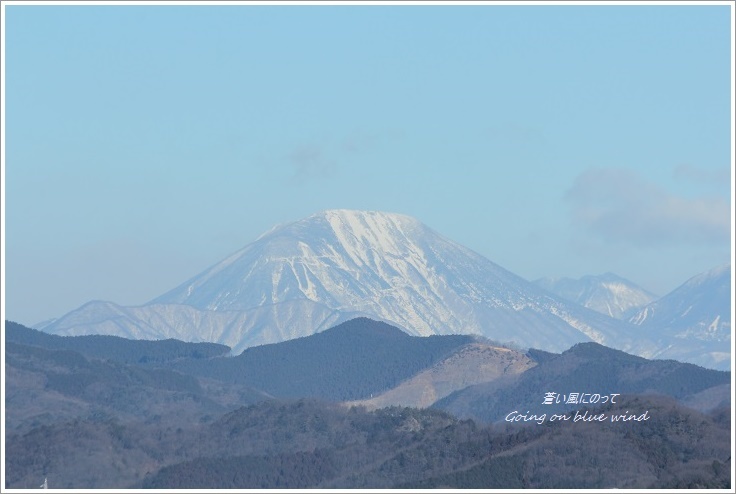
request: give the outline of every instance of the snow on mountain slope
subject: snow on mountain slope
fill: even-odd
[[[37,328],[47,332],[68,336],[99,334],[119,336],[134,339],[161,339],[172,338],[193,342],[220,342],[231,347],[234,355],[249,347],[267,343],[283,341],[312,334],[304,331],[304,318],[312,324],[311,332],[318,332],[362,315],[358,313],[336,311],[308,300],[294,300],[280,304],[264,306],[242,311],[209,311],[182,304],[154,304],[132,307],[122,307],[110,302],[92,301],[66,315],[52,326]]]
[[[695,276],[668,294],[644,307],[630,319],[631,323],[640,327],[642,332],[650,339],[658,339],[660,349],[651,356],[660,359],[673,359],[722,370],[730,370],[731,364],[731,268],[730,263]]]
[[[90,303],[42,328],[48,332],[60,334],[117,334],[140,338],[177,338],[187,341],[213,341],[231,346],[236,353],[249,346],[275,342],[305,336],[358,315],[392,323],[415,335],[448,334],[479,334],[499,342],[512,342],[519,346],[561,351],[578,342],[590,340],[625,350],[637,345],[642,355],[657,349],[637,335],[632,326],[570,303],[526,281],[476,253],[445,238],[413,218],[398,214],[344,210],[330,210],[275,228],[207,270],[143,306],[122,308],[109,303]]]
[[[625,319],[641,308],[655,300],[656,296],[630,281],[611,273],[595,276],[584,276],[579,279],[565,278],[544,278],[534,281],[535,284],[558,295],[563,298],[579,304],[585,307],[618,319]]]
[[[668,331],[673,337],[711,341],[726,341],[730,339],[732,294],[731,293],[731,265],[727,264],[695,276],[673,291],[660,299],[648,305],[631,317],[630,322],[643,328],[655,328],[661,331]]]

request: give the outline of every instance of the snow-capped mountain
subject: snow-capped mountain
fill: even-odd
[[[276,227],[222,261],[147,304],[137,307],[121,307],[109,302],[91,302],[44,327],[44,331],[63,335],[108,334],[147,339],[176,338],[188,341],[212,341],[232,346],[235,354],[250,346],[281,341],[312,334],[359,315],[393,323],[413,335],[450,334],[479,334],[496,341],[560,352],[581,341],[593,341],[625,350],[635,348],[646,356],[657,349],[637,335],[634,327],[566,301],[517,276],[467,248],[450,241],[411,217],[391,213],[342,210],[328,210],[295,222]]]
[[[722,341],[730,339],[731,313],[731,264],[726,264],[695,276],[665,296],[643,308],[630,319],[631,323],[647,328],[653,327],[666,328],[674,337]]]
[[[639,309],[655,300],[658,297],[630,281],[612,273],[606,273],[598,276],[584,276],[579,279],[565,278],[543,278],[533,282],[537,285],[558,295],[563,298],[579,304],[596,311],[618,319],[626,319],[632,315]]]
[[[665,357],[679,359],[684,355],[708,353],[714,360],[721,361],[730,359],[731,322],[731,305],[733,300],[731,292],[731,264],[726,264],[695,276],[668,294],[644,307],[629,319],[631,323],[641,327],[646,333],[673,337],[676,343],[656,354],[660,359]]]

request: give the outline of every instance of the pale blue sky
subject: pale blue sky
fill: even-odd
[[[59,316],[95,298],[127,305],[143,304],[252,241],[275,224],[299,219],[327,208],[383,210],[408,214],[526,279],[614,272],[662,295],[696,274],[730,260],[731,93],[730,7],[718,6],[441,6],[112,6],[5,6],[5,160],[6,318],[27,324]]]

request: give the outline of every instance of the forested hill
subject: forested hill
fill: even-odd
[[[163,367],[200,378],[209,378],[225,384],[261,390],[265,396],[285,398],[313,397],[333,401],[343,401],[370,397],[391,388],[420,371],[431,366],[466,345],[476,341],[476,336],[450,335],[422,337],[411,336],[391,325],[364,318],[358,318],[310,336],[248,349],[239,356],[231,357],[227,346],[211,343],[188,343],[176,340],[148,341],[101,335],[65,336],[52,335],[11,322],[6,322],[6,340],[11,343],[53,350],[67,350],[77,352],[89,359],[98,359],[149,367]]]
[[[108,420],[161,422],[168,426],[205,420],[238,406],[268,399],[267,395],[247,387],[201,379],[164,368],[123,363],[113,360],[88,357],[79,352],[63,349],[50,349],[8,341],[4,349],[5,361],[4,375],[5,379],[5,433],[24,434],[35,428],[39,429],[77,419],[87,422],[95,422]]]
[[[36,488],[47,476],[51,488],[77,489],[288,488],[533,488],[730,488],[730,409],[716,401],[731,375],[671,361],[649,361],[593,344],[581,344],[559,355],[532,352],[539,364],[522,373],[492,382],[495,394],[487,386],[471,387],[455,395],[454,404],[469,406],[473,413],[546,412],[545,420],[488,424],[458,418],[441,410],[391,407],[372,411],[333,402],[357,390],[364,395],[394,383],[478,343],[471,336],[412,337],[389,325],[361,318],[301,340],[255,348],[238,357],[180,358],[166,352],[159,367],[91,357],[70,349],[50,349],[8,340],[5,349],[5,458],[6,488]],[[548,391],[621,392],[620,401],[592,408],[576,404],[576,412],[607,415],[602,422],[551,419],[563,408],[536,406]],[[654,390],[682,399],[708,396],[714,405],[706,414],[686,407],[669,397],[644,394]],[[283,396],[324,396],[332,402],[275,399],[259,389],[278,391]],[[172,371],[188,367],[232,380],[228,382]],[[647,417],[637,421],[611,421],[617,415]],[[86,344],[94,339],[67,338],[62,341]],[[26,330],[25,336],[45,342],[44,336]],[[259,383],[257,391],[245,383]]]
[[[475,340],[473,336],[457,335],[419,337],[411,336],[393,326],[365,318],[357,318],[317,334],[280,343],[250,348],[233,358],[211,360],[206,362],[189,361],[177,364],[174,368],[183,372],[251,386],[280,398],[312,397],[334,401],[341,401],[365,398],[388,389],[445,357],[458,348]]]
[[[64,424],[44,431],[60,437],[83,436],[84,444],[66,440],[61,448],[44,448],[40,433],[11,437],[8,447],[13,455],[8,474],[13,486],[22,486],[36,467],[22,459],[35,453],[37,462],[48,465],[59,487],[83,487],[78,479],[115,474],[139,479],[126,487],[161,489],[231,489],[464,488],[597,489],[624,488],[726,488],[730,486],[728,458],[730,451],[727,416],[713,417],[680,407],[671,398],[630,399],[604,410],[610,415],[627,410],[649,411],[649,422],[626,422],[517,424],[504,428],[479,426],[471,421],[460,421],[440,411],[390,408],[369,412],[306,400],[294,402],[264,402],[226,414],[211,424],[193,424],[177,431],[159,426],[134,427],[111,424]],[[68,476],[64,459],[86,454],[86,447],[101,452],[91,461],[94,468],[88,475]],[[116,470],[122,458],[127,458],[127,469]],[[16,468],[16,462],[28,465],[24,471]]]
[[[56,488],[247,489],[450,488],[613,489],[730,488],[730,412],[710,415],[688,410],[666,397],[631,398],[603,409],[609,416],[627,411],[648,412],[649,420],[642,422],[577,422],[513,423],[507,427],[483,426],[430,409],[385,408],[373,412],[307,400],[291,402],[265,401],[227,413],[210,423],[191,422],[178,426],[162,421],[124,423],[114,420],[60,422],[21,434],[9,434],[6,439],[6,479],[8,488],[33,488],[45,475]]]
[[[64,336],[53,335],[27,327],[11,321],[5,321],[5,337],[7,342],[11,342],[54,350],[71,350],[81,353],[87,357],[112,360],[123,363],[142,364],[161,364],[181,359],[204,359],[222,356],[229,354],[230,348],[224,345],[213,343],[189,343],[172,339],[155,341],[141,340],[133,340],[115,336],[102,335]]]
[[[536,366],[519,375],[516,379],[479,384],[458,391],[438,401],[434,406],[460,417],[490,422],[501,420],[512,410],[559,412],[579,408],[579,403],[566,403],[566,397],[573,393],[629,395],[647,393],[666,395],[682,400],[711,388],[717,391],[722,397],[709,408],[730,405],[730,395],[724,385],[730,383],[731,373],[703,368],[695,365],[669,360],[650,360],[635,356],[594,343],[581,343],[560,354],[543,358]],[[555,402],[554,407],[542,405],[547,392],[557,393],[562,403]]]

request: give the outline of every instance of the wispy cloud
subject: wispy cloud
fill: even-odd
[[[338,169],[337,162],[327,154],[326,150],[319,146],[311,145],[299,146],[287,155],[287,162],[294,171],[290,179],[291,182],[300,184],[311,180],[329,178],[336,175]]]
[[[674,194],[655,184],[649,182],[633,171],[620,168],[588,169],[579,175],[566,195],[575,225],[598,236],[606,241],[644,246],[658,246],[672,244],[729,244],[731,233],[731,215],[728,200],[716,197],[687,198]]]
[[[304,183],[333,178],[340,174],[340,170],[354,165],[357,158],[364,157],[382,151],[388,145],[403,137],[403,133],[394,131],[373,132],[357,131],[346,135],[341,138],[335,137],[316,143],[309,143],[296,146],[287,154],[281,158],[282,162],[292,170],[288,181],[293,184],[299,185]]]

